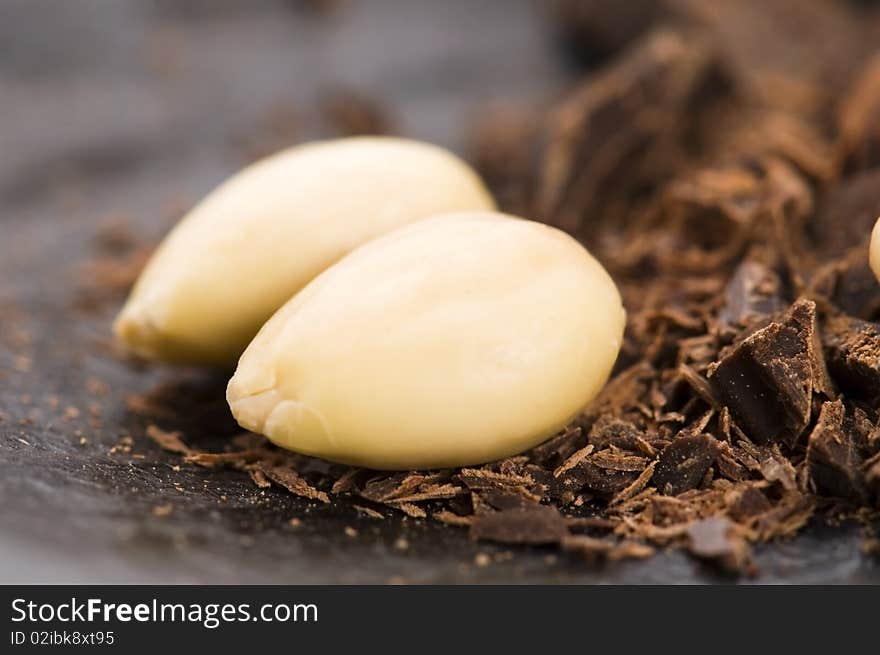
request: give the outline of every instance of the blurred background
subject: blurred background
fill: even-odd
[[[65,164],[82,176],[115,174],[161,162],[164,170],[217,179],[204,159],[227,171],[258,154],[309,138],[347,131],[393,131],[462,149],[467,122],[485,103],[529,103],[557,91],[566,79],[540,5],[529,0],[450,2],[375,0],[257,0],[250,2],[192,0],[187,2],[87,0],[59,3],[46,0],[4,0],[0,5],[0,80],[4,117],[0,129],[0,178],[4,195],[26,196],[47,184],[57,185]],[[153,190],[171,197],[191,190],[162,184]]]

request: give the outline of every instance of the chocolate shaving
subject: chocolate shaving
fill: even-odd
[[[173,453],[183,454],[189,456],[195,452],[182,441],[182,433],[178,431],[169,431],[163,430],[155,425],[151,424],[146,427],[146,435],[163,449]]]
[[[318,500],[324,503],[330,503],[328,495],[324,492],[316,489],[302,478],[297,472],[287,467],[275,466],[271,466],[261,463],[257,463],[254,467],[258,470],[267,478],[273,482],[283,487],[295,495],[312,500]]]
[[[528,506],[496,512],[490,512],[476,515],[470,527],[470,536],[475,539],[514,544],[538,544],[559,543],[569,532],[564,518],[555,508],[544,505],[532,504]]]
[[[609,502],[610,507],[631,499],[642,491],[652,479],[658,462],[653,461],[644,469],[636,480],[613,497]]]
[[[572,454],[553,472],[553,476],[557,478],[577,465],[593,452],[594,448],[593,444],[588,444],[588,445]]]
[[[641,559],[649,557],[655,553],[655,549],[648,545],[636,541],[626,540],[619,542],[582,535],[568,535],[561,542],[562,549],[570,553],[578,555],[590,561],[601,558],[613,561],[624,559]]]

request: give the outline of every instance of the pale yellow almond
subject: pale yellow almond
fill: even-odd
[[[356,247],[397,227],[440,212],[494,209],[494,201],[472,169],[448,151],[433,145],[392,137],[360,137],[300,145],[252,165],[217,188],[180,221],[156,251],[137,282],[114,327],[116,335],[130,349],[147,358],[183,363],[231,366],[271,314],[322,271]]]
[[[880,280],[880,218],[878,218],[872,231],[871,239],[869,249],[869,264],[876,277]]]
[[[226,394],[232,412],[242,427],[262,433],[281,447],[335,461],[381,469],[433,468],[475,464],[519,453],[550,437],[583,409],[607,381],[621,344],[626,317],[617,288],[605,270],[581,245],[565,233],[545,225],[491,212],[440,215],[402,228],[360,247],[317,277],[268,321],[241,357]]]

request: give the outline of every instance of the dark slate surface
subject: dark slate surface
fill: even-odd
[[[154,239],[166,230],[170,219],[247,161],[241,144],[263,139],[273,108],[294,109],[299,139],[323,132],[315,104],[328,87],[352,86],[387,101],[403,133],[460,148],[468,116],[487,101],[531,102],[553,97],[567,81],[548,31],[529,0],[478,2],[363,0],[322,16],[295,2],[188,2],[150,2],[5,0],[0,9],[0,412],[0,582],[308,583],[429,582],[689,582],[725,580],[679,553],[664,554],[647,561],[600,567],[542,549],[507,549],[472,543],[462,530],[394,516],[381,521],[362,517],[349,506],[311,504],[275,490],[260,491],[241,473],[184,466],[143,437],[147,420],[126,410],[125,396],[169,380],[179,386],[180,412],[155,421],[165,428],[181,428],[200,445],[219,447],[233,426],[222,399],[226,376],[165,369],[136,370],[111,355],[107,331],[118,301],[88,312],[73,307],[82,290],[81,272],[98,226],[119,215],[134,223],[141,239]],[[762,582],[876,582],[878,563],[861,555],[859,527],[829,528],[818,524],[796,540],[758,548]],[[87,387],[92,377],[110,384],[110,394],[96,400]],[[125,434],[134,438],[132,453],[110,452]],[[102,427],[93,427],[88,404],[100,401]],[[494,555],[488,567],[473,564],[478,551]],[[174,508],[168,517],[154,517],[152,509],[169,503]],[[401,535],[411,544],[404,552],[393,546]]]

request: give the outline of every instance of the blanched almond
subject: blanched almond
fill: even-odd
[[[493,209],[494,202],[473,170],[449,152],[433,145],[390,137],[362,137],[301,145],[254,164],[220,186],[191,211],[165,239],[144,270],[114,326],[119,340],[144,357],[183,363],[232,365],[261,326],[279,307],[324,269],[358,246],[397,227],[440,212]]]
[[[382,469],[428,468],[475,464],[518,453],[543,441],[567,423],[596,395],[606,381],[621,345],[625,316],[616,286],[601,265],[572,237],[545,225],[488,211],[437,216],[399,229],[356,250],[317,277],[268,321],[242,356],[226,393],[232,412],[242,426],[264,434],[281,447],[336,461]]]

